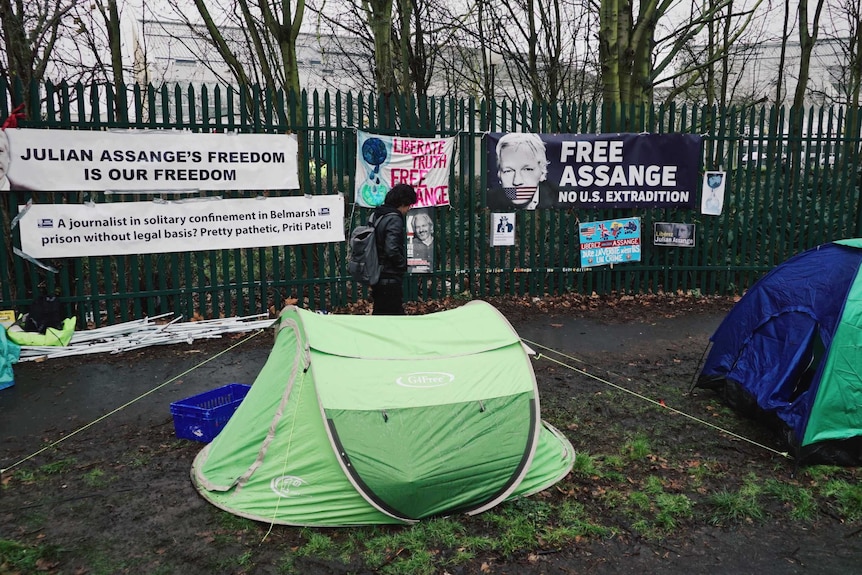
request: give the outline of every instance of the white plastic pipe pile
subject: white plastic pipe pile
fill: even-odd
[[[163,320],[172,314],[163,315],[82,331],[75,332],[68,346],[21,346],[20,362],[98,353],[117,353],[149,346],[182,343],[190,344],[199,339],[208,339],[219,338],[227,334],[248,332],[271,327],[275,320],[271,319],[265,314],[241,317],[225,318],[188,322],[181,322],[182,315],[166,323],[155,320]]]

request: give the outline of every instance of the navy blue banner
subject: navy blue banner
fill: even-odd
[[[701,182],[699,175],[702,156],[702,137],[690,134],[540,134],[511,132],[507,133],[490,133],[487,137],[487,207],[492,210],[539,209],[662,207],[694,209]]]

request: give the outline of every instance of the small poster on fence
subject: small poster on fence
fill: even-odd
[[[641,261],[641,244],[640,217],[622,219],[580,223],[579,227],[581,267],[585,268],[603,265]]]
[[[515,243],[515,229],[516,213],[491,213],[491,246],[513,246]]]
[[[703,177],[701,209],[702,214],[707,215],[720,215],[722,212],[724,200],[726,176],[725,172],[705,172]]]
[[[695,247],[695,224],[683,223],[654,222],[654,238],[653,245],[660,246]]]
[[[410,209],[407,215],[407,234],[408,238],[407,249],[408,269],[409,273],[431,273],[434,268],[434,251],[435,247],[433,209],[429,208]]]

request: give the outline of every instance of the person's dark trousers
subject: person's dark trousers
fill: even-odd
[[[403,306],[402,283],[402,279],[381,279],[377,285],[372,286],[373,311],[371,315],[406,315]]]

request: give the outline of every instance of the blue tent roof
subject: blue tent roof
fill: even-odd
[[[712,346],[697,383],[702,387],[717,387],[730,384],[749,402],[753,400],[759,414],[777,417],[791,432],[791,444],[801,445],[811,408],[817,395],[824,362],[844,313],[847,299],[862,265],[862,240],[846,240],[822,245],[792,257],[761,278],[730,311],[711,338]]]

